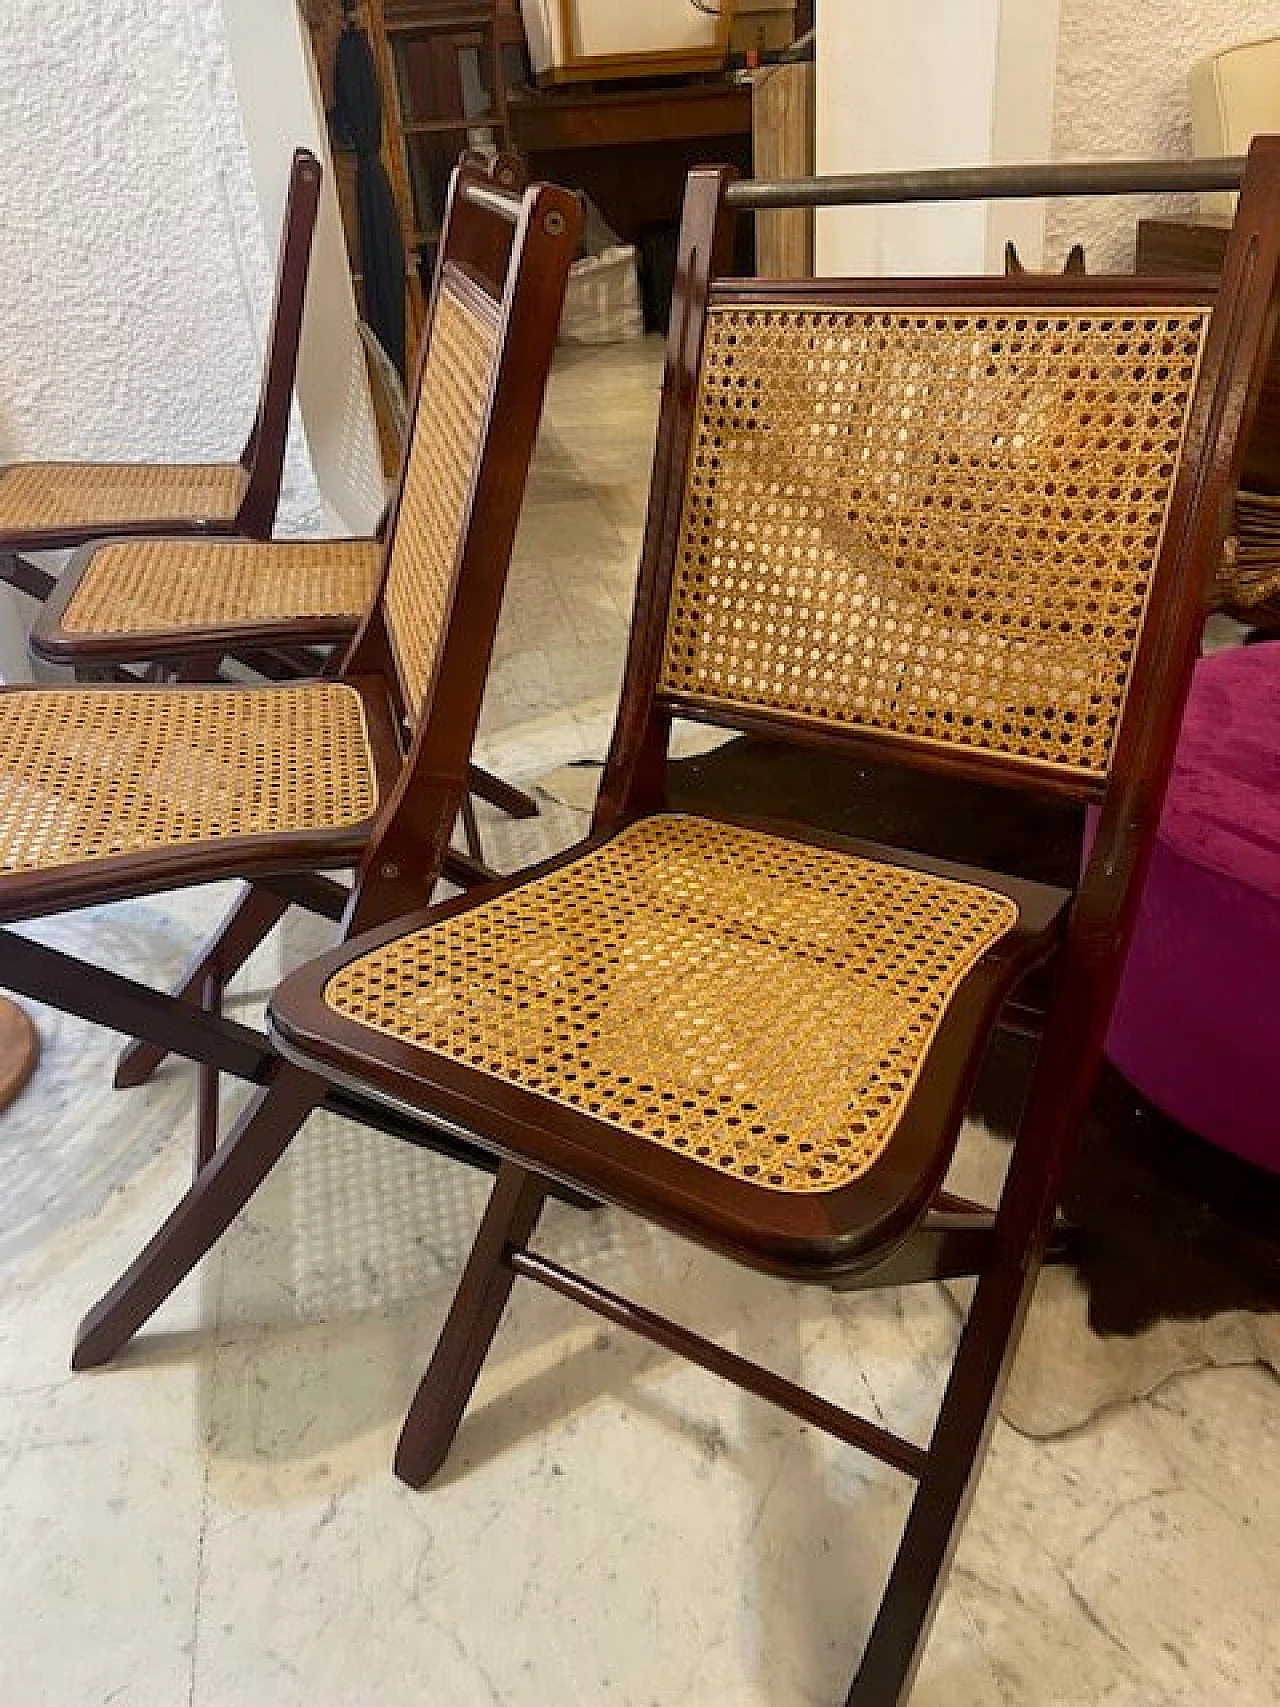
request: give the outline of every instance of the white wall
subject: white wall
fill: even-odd
[[[1280,32],[1280,0],[1147,0],[1127,6],[1088,0],[829,0],[818,8],[817,135],[819,172],[1045,159],[1180,158],[1192,153],[1187,74],[1194,60],[1221,47]],[[968,204],[819,214],[817,243],[820,272],[997,270],[1005,237],[1013,237],[1026,264],[1058,268],[1071,242],[1084,242],[1091,270],[1132,268],[1136,220],[1153,212],[1194,219],[1199,211],[1196,197],[1136,198],[993,204],[986,213]]]
[[[1187,73],[1194,60],[1222,47],[1280,31],[1280,0],[1143,0],[1138,6],[1104,5],[1095,0],[1062,0],[1053,138],[1054,156],[1065,159],[1104,156],[1139,158],[1183,157],[1192,152]],[[1061,201],[1051,208],[1048,225],[1048,253],[1057,259],[1072,241],[1084,242],[1091,270],[1132,267],[1136,219],[1153,213],[1195,219],[1198,209],[1193,196],[1099,201]]]
[[[297,395],[308,448],[330,531],[357,534],[373,531],[383,504],[382,471],[362,346],[356,332],[356,310],[320,93],[307,30],[294,0],[221,0],[240,114],[260,203],[273,229],[283,217],[291,154],[298,145],[308,146],[322,160],[325,171],[299,352]]]
[[[0,250],[0,455],[221,455],[238,446],[252,411],[265,295],[270,283],[266,244],[235,106],[216,0],[119,0],[105,9],[88,0],[8,0],[0,40],[0,212],[5,238]]]
[[[1046,159],[1050,157],[1059,0],[911,0],[891,6],[860,1],[818,7],[817,96],[817,170],[826,173],[973,165]],[[819,273],[978,272],[1000,268],[1005,240],[1012,237],[1027,265],[1038,265],[1044,238],[1044,204],[1012,201],[998,204],[953,203],[820,212],[817,223],[817,266]]]
[[[279,206],[262,211],[238,98],[228,28],[220,0],[20,0],[5,0],[0,38],[0,461],[42,456],[221,460],[239,453],[255,404],[272,289]],[[288,531],[318,531],[328,523],[305,446],[295,432],[286,469],[280,524]],[[296,122],[300,72],[296,49],[291,63],[273,57],[274,97],[286,130]],[[0,611],[0,671],[12,677],[26,608],[14,597]],[[292,0],[257,0],[263,41],[296,28]],[[253,138],[269,150],[263,181],[285,172],[293,138],[272,140],[257,120]],[[353,434],[372,433],[358,399],[351,401],[345,370],[340,389]],[[252,52],[243,4],[237,10],[241,71]],[[369,502],[348,520],[365,526]]]
[[[1053,158],[1053,117],[1059,46],[1060,0],[1001,0],[996,43],[996,67],[992,93],[990,162],[1010,164],[1047,161]],[[1045,201],[1009,200],[988,204],[986,215],[986,270],[1002,271],[1005,241],[1014,241],[1023,264],[1032,269],[1043,265],[1047,210]]]
[[[828,0],[817,7],[816,124],[816,170],[822,174],[984,163],[989,158],[999,10],[998,0],[910,0],[890,6],[870,0]],[[815,266],[819,274],[931,273],[982,269],[986,246],[985,214],[979,206],[960,204],[821,210],[816,221]]]

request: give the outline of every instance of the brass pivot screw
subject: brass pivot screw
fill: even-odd
[[[401,873],[399,865],[393,862],[385,862],[380,869],[380,874],[386,881],[393,881],[399,878]]]
[[[555,238],[564,234],[566,227],[566,222],[563,214],[558,210],[552,209],[546,214],[544,222],[544,229],[549,236]]]

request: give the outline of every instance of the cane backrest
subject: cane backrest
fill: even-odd
[[[407,720],[413,724],[427,692],[447,619],[450,594],[467,525],[477,459],[484,440],[490,394],[500,353],[502,317],[499,306],[471,277],[446,262],[439,275],[419,388],[418,419],[404,468],[396,523],[392,532],[384,591],[386,629],[399,678]]]
[[[1018,279],[954,282],[951,302],[918,285],[777,287],[761,281],[714,287],[707,307],[658,685],[659,695],[703,714],[753,715],[875,737],[1098,785],[1109,772],[1168,519],[1211,311],[1206,297],[1126,302],[1094,279],[1034,284]]]

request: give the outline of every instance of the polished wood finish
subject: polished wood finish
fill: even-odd
[[[564,93],[554,97],[518,96],[509,103],[514,136],[523,153],[535,155],[550,151],[622,147],[750,134],[751,91],[745,86],[718,80],[652,89]]]
[[[340,897],[314,874],[325,865],[356,866],[356,882],[342,910],[344,930],[375,923],[428,900],[445,865],[452,827],[469,783],[469,757],[567,278],[582,219],[576,198],[554,186],[537,185],[518,195],[499,188],[474,167],[457,171],[446,219],[460,255],[504,254],[496,280],[452,259],[439,278],[432,308],[463,291],[494,329],[476,447],[466,446],[470,470],[443,594],[450,616],[434,652],[434,670],[420,704],[406,701],[382,604],[401,516],[398,498],[389,525],[383,587],[342,663],[341,679],[361,692],[380,752],[379,811],[373,821],[299,839],[263,833],[216,844],[109,857],[5,882],[0,903],[7,920],[209,879],[239,877],[250,883],[215,942],[202,950],[177,993],[160,992],[9,930],[0,931],[0,982],[71,1013],[122,1029],[152,1049],[122,1062],[121,1077],[137,1082],[163,1051],[176,1051],[208,1069],[231,1074],[261,1088],[223,1140],[211,1132],[212,1080],[205,1080],[194,1183],[157,1237],[92,1315],[76,1347],[79,1366],[109,1357],[210,1246],[282,1152],[309,1111],[323,1104],[465,1157],[476,1152],[431,1124],[379,1113],[365,1098],[341,1092],[283,1063],[262,1035],[216,1012],[215,996],[286,904],[299,903],[330,914]],[[419,384],[412,431],[435,418]],[[62,689],[70,708],[80,688]]]
[[[35,1068],[39,1055],[39,1039],[29,1016],[13,1002],[0,997],[0,1111],[6,1108],[25,1086]]]
[[[890,1580],[848,1696],[848,1707],[904,1707],[977,1477],[1025,1312],[1054,1226],[1058,1191],[1094,1078],[1151,850],[1197,647],[1206,585],[1217,559],[1277,310],[1280,269],[1280,138],[1255,141],[1221,280],[1163,282],[1071,277],[767,285],[721,278],[733,238],[723,170],[694,173],[686,201],[648,518],[622,698],[590,840],[542,869],[563,865],[666,805],[666,755],[672,717],[687,706],[659,688],[709,302],[769,308],[851,302],[912,311],[965,307],[1010,314],[1214,303],[1113,749],[1105,775],[1068,778],[1011,755],[965,753],[905,738],[878,742],[881,755],[939,773],[981,771],[1011,789],[1099,800],[1098,830],[1073,893],[1018,888],[1020,930],[961,984],[904,1106],[901,1126],[874,1166],[852,1184],[823,1193],[769,1192],[655,1144],[636,1144],[620,1126],[335,1013],[323,994],[335,971],[401,935],[481,905],[493,891],[393,922],[290,976],[272,998],[272,1022],[283,1052],[302,1069],[458,1123],[506,1157],[451,1312],[400,1438],[396,1470],[416,1485],[443,1463],[516,1276],[535,1279],[860,1445],[919,1481]],[[978,1281],[932,1433],[924,1446],[828,1416],[819,1402],[528,1249],[548,1179],[568,1182],[753,1266],[817,1284],[897,1284],[967,1272]],[[1039,1048],[1005,1186],[992,1209],[956,1203],[941,1184],[986,1042],[1026,973],[1044,963],[1047,1003],[1018,1002],[1019,1021],[1038,1030]],[[755,711],[751,721],[782,743],[829,745],[839,737],[798,718]],[[737,709],[711,700],[698,707],[704,717],[741,725]],[[876,859],[937,869],[903,850],[862,849]],[[973,878],[1013,895],[1007,874],[985,870]],[[821,839],[787,825],[792,840]]]
[[[751,170],[751,93],[748,87],[719,79],[707,82],[639,89],[566,90],[554,95],[516,95],[509,103],[513,142],[529,160],[531,172],[582,189],[597,204],[611,227],[627,242],[637,242],[645,227],[677,224],[686,176],[706,159],[723,160],[745,171]]]

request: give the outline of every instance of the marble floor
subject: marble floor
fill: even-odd
[[[389,1474],[394,1435],[441,1321],[484,1199],[484,1181],[460,1167],[323,1117],[312,1121],[227,1239],[111,1370],[72,1377],[66,1361],[77,1318],[130,1257],[184,1184],[191,1075],[171,1066],[142,1092],[108,1090],[114,1037],[41,1012],[45,1054],[37,1080],[0,1123],[0,1703],[23,1707],[374,1707],[541,1707],[550,1703],[788,1707],[841,1702],[890,1558],[906,1490],[891,1473],[534,1288],[519,1287],[452,1461],[431,1490],[412,1494]],[[1056,1441],[1033,1441],[1000,1424],[916,1691],[914,1707],[1262,1707],[1280,1697],[1273,1586],[1280,1577],[1276,1380],[1249,1366],[1179,1377]],[[557,369],[486,706],[480,756],[513,779],[601,754],[621,666],[657,392],[660,353],[651,344],[565,354]],[[837,1299],[738,1272],[620,1216],[552,1210],[539,1241],[549,1252],[896,1427],[924,1431],[956,1332],[955,1311],[937,1288]],[[172,973],[225,897],[206,891],[51,922],[39,931],[159,979]],[[263,949],[236,996],[250,1012],[279,971],[325,939],[303,922]],[[513,863],[577,832],[584,815],[551,803],[541,820],[502,831],[502,859]]]

